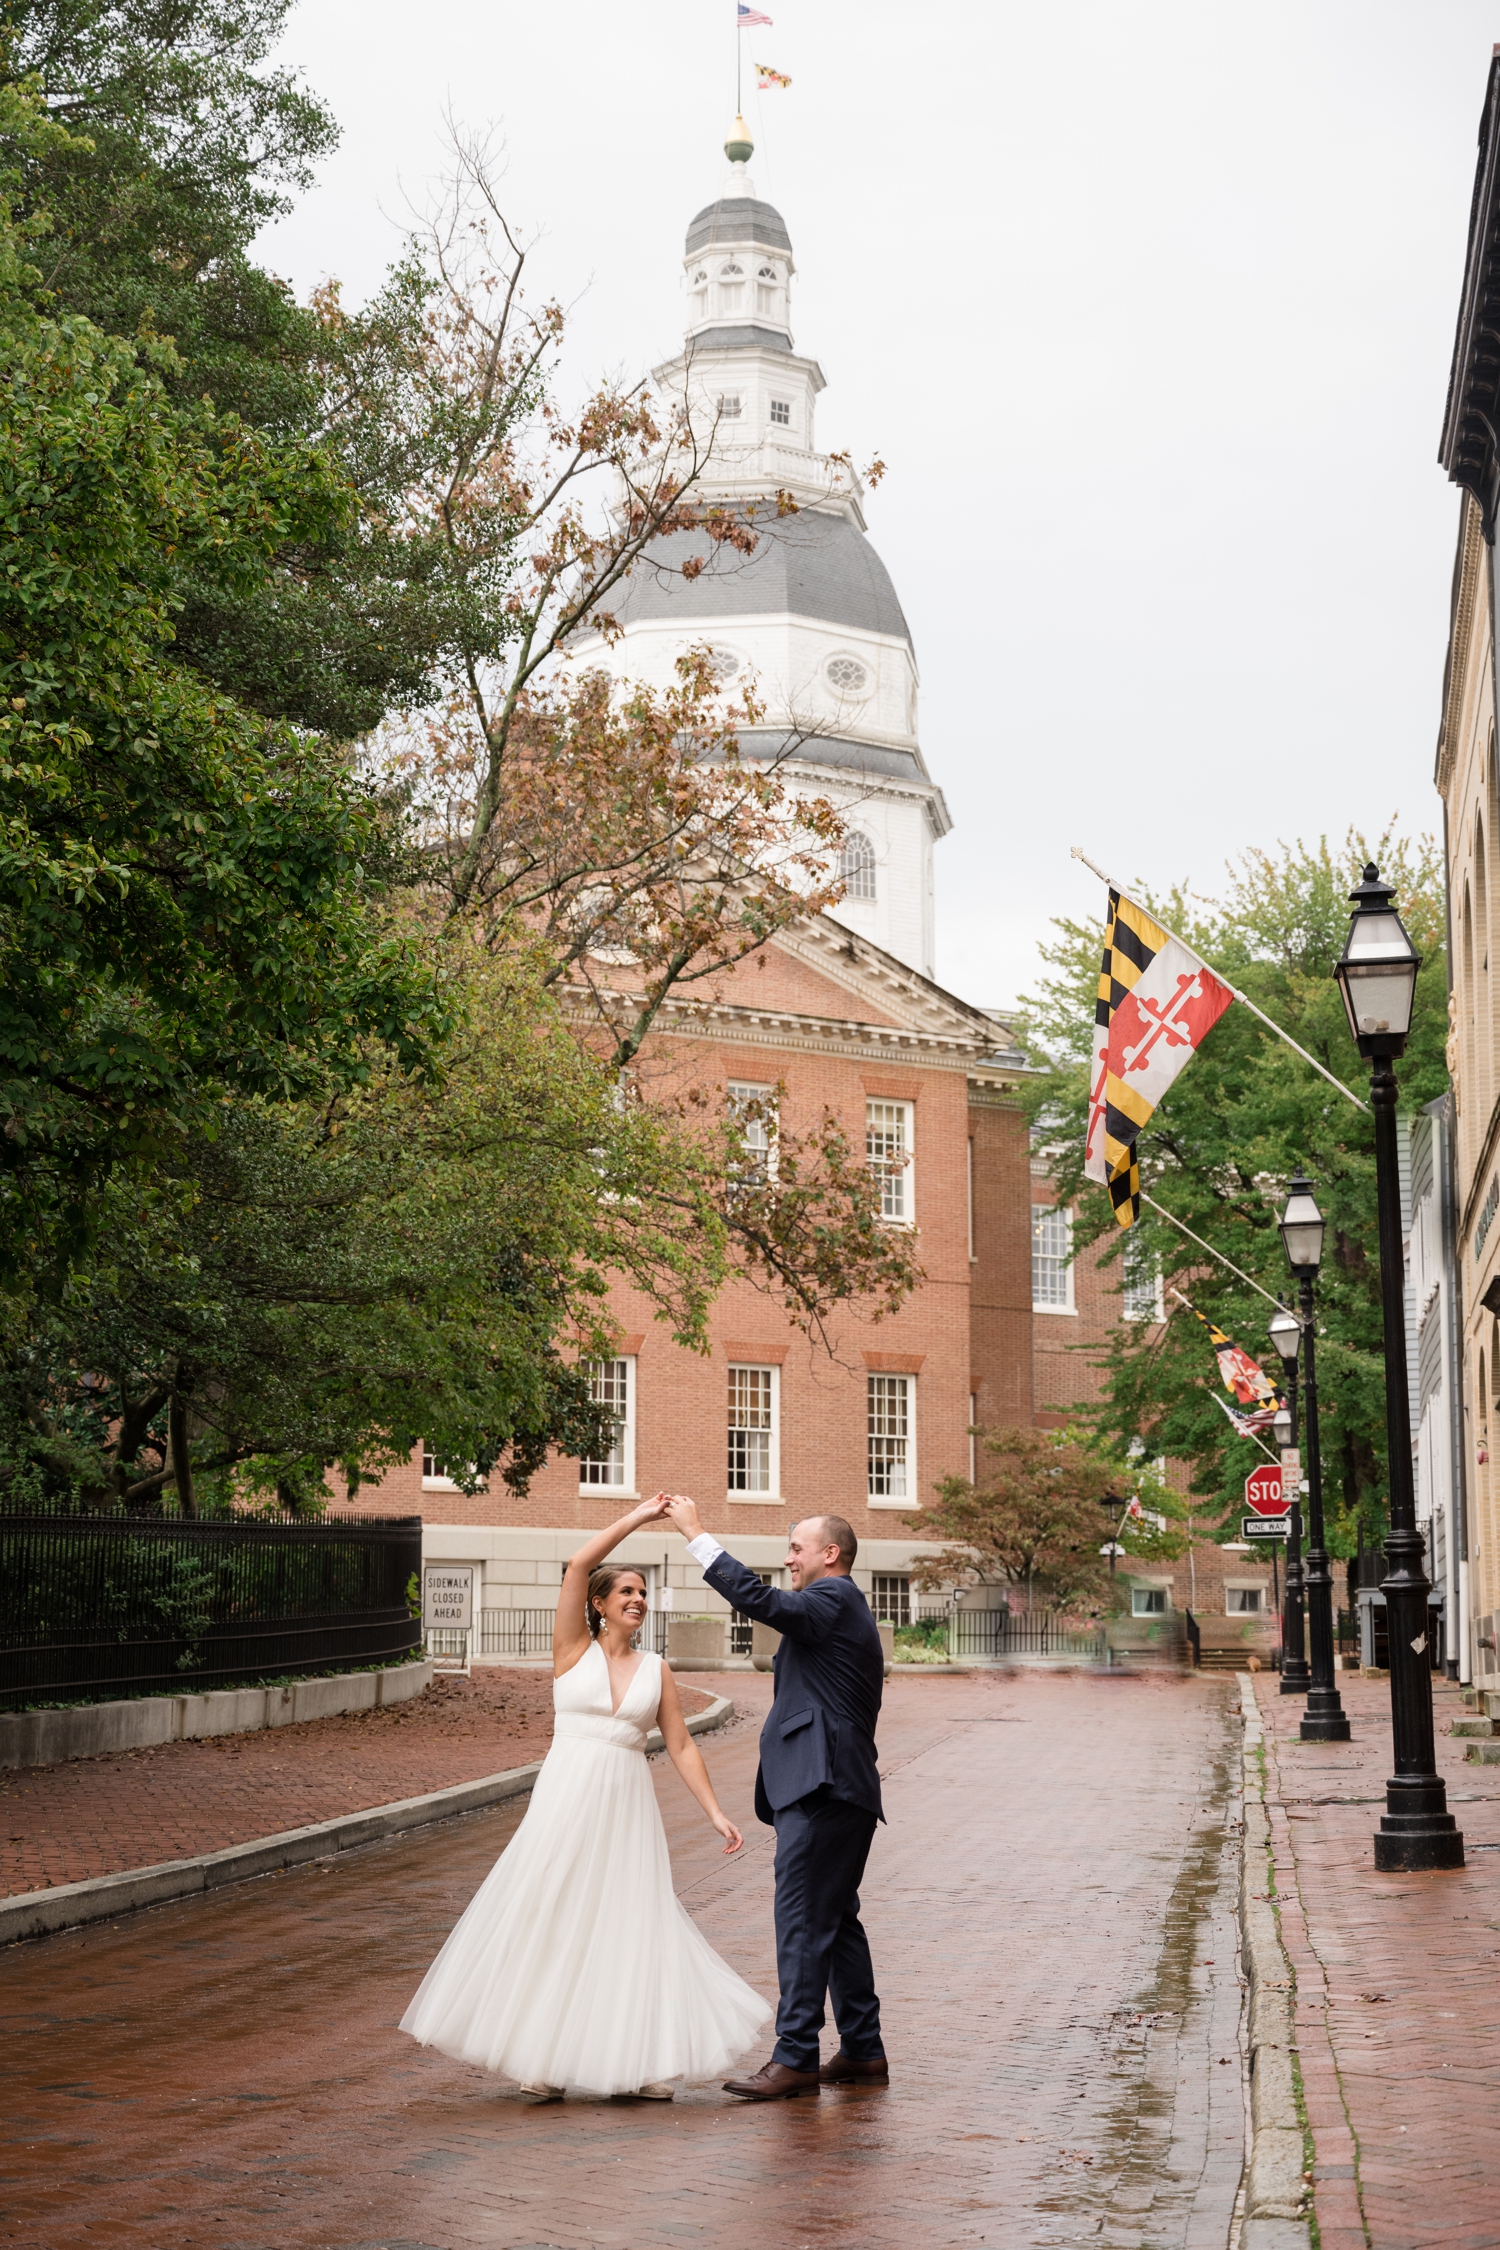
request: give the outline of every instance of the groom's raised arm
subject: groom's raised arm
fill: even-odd
[[[818,1641],[830,1630],[838,1614],[838,1601],[819,1589],[827,1582],[818,1582],[804,1592],[788,1592],[766,1585],[757,1573],[730,1556],[709,1533],[700,1533],[688,1541],[689,1551],[702,1567],[705,1580],[740,1612],[768,1625],[795,1640]]]

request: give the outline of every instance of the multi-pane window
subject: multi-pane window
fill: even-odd
[[[912,1132],[912,1103],[869,1098],[866,1104],[866,1161],[881,1181],[881,1216],[890,1222],[910,1222],[913,1212],[911,1160]]]
[[[903,1375],[871,1374],[867,1376],[868,1494],[871,1501],[906,1501],[911,1496],[911,1378]]]
[[[729,1494],[773,1494],[775,1490],[775,1415],[777,1370],[773,1367],[729,1366],[728,1374],[727,1482]]]
[[[1034,1310],[1070,1313],[1073,1309],[1072,1270],[1072,1213],[1066,1206],[1032,1205],[1032,1300]]]
[[[1161,1274],[1155,1259],[1127,1246],[1125,1254],[1125,1276],[1122,1297],[1122,1316],[1126,1321],[1153,1323],[1163,1321],[1165,1314]]]
[[[729,419],[739,418],[742,413],[742,401],[739,395],[721,395],[718,402],[720,418]]]
[[[627,1357],[587,1362],[591,1398],[595,1404],[606,1409],[612,1420],[613,1438],[605,1455],[580,1461],[580,1487],[586,1489],[627,1489],[633,1485],[631,1390],[632,1363]]]
[[[770,407],[770,421],[775,425],[790,427],[791,411],[789,402],[772,399]],[[766,303],[762,308],[768,310],[772,309],[770,303]]]
[[[871,1606],[877,1622],[889,1622],[894,1628],[910,1625],[910,1579],[905,1574],[875,1573],[872,1578]]]
[[[776,1163],[775,1103],[777,1090],[772,1086],[740,1082],[729,1082],[726,1093],[730,1114],[739,1121],[742,1154],[733,1162],[732,1179],[750,1186],[761,1186],[775,1177]]]
[[[453,1481],[446,1458],[433,1452],[430,1448],[424,1448],[422,1466],[422,1480],[424,1485],[450,1485]]]
[[[747,1614],[734,1609],[731,1613],[730,1638],[730,1654],[737,1656],[746,1656],[752,1654],[754,1620]],[[764,1584],[774,1584],[777,1574],[771,1570],[761,1569],[752,1573]]]
[[[1227,1615],[1259,1615],[1264,1613],[1264,1594],[1262,1588],[1230,1587],[1226,1589]]]
[[[841,855],[840,872],[846,898],[873,901],[876,897],[876,870],[874,849],[868,836],[858,831],[850,831],[846,838]]]

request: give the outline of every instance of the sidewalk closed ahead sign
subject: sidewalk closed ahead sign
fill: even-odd
[[[445,1630],[472,1631],[474,1565],[428,1565],[423,1570],[422,1622],[424,1631]]]

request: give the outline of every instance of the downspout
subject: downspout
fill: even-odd
[[[1456,1652],[1458,1681],[1467,1685],[1473,1678],[1467,1491],[1468,1448],[1465,1441],[1463,1395],[1464,1361],[1463,1338],[1464,1324],[1462,1268],[1459,1255],[1455,1152],[1455,1105],[1451,1088],[1442,1120],[1442,1224],[1447,1306],[1450,1452],[1448,1587],[1454,1628],[1449,1645],[1449,1677],[1453,1677],[1452,1658]],[[1454,975],[1448,803],[1443,797],[1446,976],[1451,1009]]]

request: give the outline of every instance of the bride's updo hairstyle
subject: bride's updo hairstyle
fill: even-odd
[[[606,1563],[595,1568],[589,1576],[586,1599],[586,1619],[590,1635],[596,1639],[601,1631],[603,1619],[595,1603],[605,1600],[624,1576],[632,1575],[640,1579],[644,1590],[645,1579],[640,1567]]]

